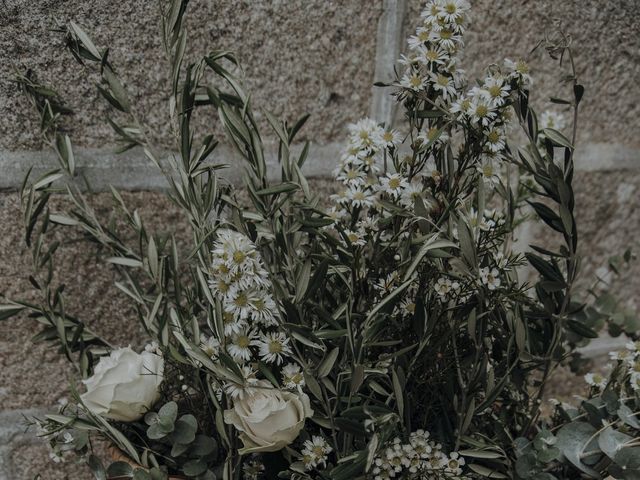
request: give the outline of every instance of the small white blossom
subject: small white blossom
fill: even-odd
[[[284,357],[292,354],[289,344],[289,340],[283,332],[269,332],[260,336],[260,340],[255,343],[259,348],[259,355],[262,360],[268,363],[275,363],[279,366],[282,362]]]
[[[311,440],[304,441],[302,452],[302,459],[306,470],[311,470],[318,467],[325,467],[328,455],[333,449],[323,437],[314,435]]]
[[[499,276],[499,272],[497,268],[482,267],[479,272],[482,283],[486,285],[489,290],[494,290],[498,288],[501,284]]]
[[[305,381],[304,376],[299,365],[293,363],[289,363],[283,367],[281,373],[282,373],[283,383],[284,387],[288,389],[297,389],[302,387],[305,385]]]
[[[600,390],[604,389],[607,384],[607,378],[602,375],[598,373],[587,373],[584,377],[587,384]]]

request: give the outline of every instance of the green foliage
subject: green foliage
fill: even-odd
[[[571,58],[573,100],[554,99],[574,110],[572,139],[553,128],[541,128],[529,101],[529,90],[520,73],[509,76],[503,111],[513,111],[528,141],[517,150],[504,147],[504,177],[488,185],[479,159],[485,157],[487,136],[481,124],[445,109],[435,88],[413,93],[405,86],[396,93],[407,122],[406,153],[394,142],[381,149],[385,174],[397,172],[421,191],[405,204],[386,192],[368,207],[348,203],[337,221],[310,188],[302,170],[310,149],[307,142],[297,155],[293,146],[308,117],[292,123],[264,114],[277,145],[279,179],[267,177],[266,147],[250,97],[235,73],[239,62],[230,51],[214,51],[192,63],[185,63],[187,0],[173,0],[162,4],[162,38],[171,80],[169,122],[176,141],[169,163],[161,162],[108,49],[102,49],[73,21],[66,29],[67,47],[78,61],[99,74],[98,93],[112,108],[108,122],[118,137],[121,151],[137,147],[166,175],[171,198],[189,221],[192,241],[185,253],[173,236],[154,235],[116,189],[112,189],[114,209],[125,228],[100,220],[79,188],[72,143],[60,125],[69,111],[54,90],[38,83],[33,72],[18,77],[18,83],[41,116],[43,137],[58,154],[59,168],[25,182],[21,191],[26,242],[33,250],[32,286],[41,293],[39,304],[16,301],[0,308],[0,320],[26,310],[44,325],[34,339],[54,341],[77,368],[80,378],[91,376],[97,360],[113,347],[64,310],[64,285],[57,285],[53,273],[57,244],[52,233],[74,231],[98,247],[101,264],[118,272],[117,287],[135,308],[138,319],[167,362],[160,402],[142,420],[125,424],[105,420],[81,405],[47,417],[45,431],[54,436],[67,429],[74,431],[74,451],[89,454],[88,433],[104,435],[136,464],[118,461],[106,468],[93,455],[87,460],[96,478],[164,479],[173,473],[200,480],[237,480],[251,461],[239,455],[240,431],[224,422],[224,413],[238,401],[228,392],[247,391],[258,377],[280,390],[288,380],[276,361],[238,362],[230,352],[225,306],[212,287],[215,276],[211,246],[223,230],[239,232],[260,254],[277,311],[275,323],[291,345],[290,360],[300,368],[296,388],[309,393],[313,411],[298,442],[264,458],[274,476],[342,480],[370,476],[388,450],[410,440],[415,432],[427,427],[434,438],[428,448],[447,458],[445,478],[457,475],[455,449],[468,461],[470,475],[489,478],[553,479],[577,470],[596,479],[606,471],[634,470],[637,400],[602,395],[583,402],[578,411],[562,410],[552,427],[540,421],[540,406],[548,379],[556,367],[607,325],[612,332],[633,331],[638,325],[608,294],[593,294],[595,300],[585,303],[574,293],[579,264],[573,181],[577,113],[584,90],[577,80],[568,43],[547,47],[555,56]],[[243,160],[250,207],[240,206],[234,189],[218,176],[224,166],[210,160],[219,140],[191,128],[194,115],[214,112]],[[533,246],[526,252],[513,251],[514,237],[529,211],[536,215],[558,239],[557,247]],[[304,444],[318,436],[332,448],[323,465],[305,468]],[[50,212],[49,199],[56,193],[64,193],[70,204],[66,211]],[[528,264],[535,273],[533,287],[519,278],[519,270]],[[212,353],[204,341],[215,339],[220,350]],[[432,174],[421,174],[432,161]]]

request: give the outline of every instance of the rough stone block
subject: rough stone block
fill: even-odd
[[[471,80],[483,76],[482,69],[492,63],[501,63],[504,58],[525,58],[530,62],[534,79],[533,104],[540,110],[552,109],[564,113],[570,126],[570,112],[548,102],[549,96],[572,99],[571,87],[561,84],[561,77],[569,72],[569,62],[566,58],[562,69],[551,59],[542,47],[529,56],[529,53],[546,34],[553,32],[555,19],[561,20],[564,31],[571,36],[579,80],[586,88],[579,119],[579,142],[602,142],[640,147],[638,128],[632,128],[640,114],[640,91],[637,87],[637,79],[640,74],[640,50],[638,42],[640,35],[640,23],[636,21],[640,12],[640,3],[629,0],[613,3],[591,0],[576,2],[545,0],[538,1],[478,0],[472,2],[472,22],[465,36],[466,45],[462,65]],[[404,24],[408,35],[419,25],[423,1],[408,0],[408,13]]]
[[[187,57],[192,61],[215,49],[235,51],[245,68],[247,85],[253,94],[253,104],[295,121],[306,112],[313,114],[303,134],[324,143],[343,131],[346,122],[368,113],[374,71],[377,23],[382,7],[382,0],[331,2],[321,0],[267,1],[193,0],[189,5],[188,28],[191,48]],[[94,147],[110,143],[113,139],[110,127],[101,120],[106,110],[93,85],[97,76],[80,67],[64,49],[64,38],[52,29],[72,19],[85,28],[98,46],[111,48],[109,58],[122,74],[142,117],[149,125],[159,143],[170,144],[167,117],[167,74],[160,42],[157,2],[68,1],[64,2],[48,1],[9,0],[4,2],[0,18],[0,128],[3,132],[0,148],[11,150],[41,148],[37,124],[25,100],[19,98],[16,87],[10,83],[15,68],[33,68],[44,81],[56,86],[77,112],[70,124],[73,139],[81,146]],[[210,109],[196,120],[208,132],[221,133],[216,111]]]

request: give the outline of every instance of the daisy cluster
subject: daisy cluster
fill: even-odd
[[[232,230],[218,230],[218,237],[212,248],[211,277],[209,283],[212,292],[222,307],[223,317],[224,339],[219,339],[214,336],[201,338],[201,348],[209,357],[216,358],[222,346],[234,360],[245,367],[247,379],[252,377],[251,368],[246,363],[259,360],[269,364],[281,365],[286,357],[291,356],[290,339],[277,326],[278,311],[271,293],[271,283],[258,251],[253,243],[246,235]]]
[[[634,392],[640,392],[640,341],[630,342],[625,345],[625,348],[618,351],[609,352],[609,356],[612,360],[617,362],[619,366],[622,366],[624,377],[622,383]],[[609,381],[607,377],[598,373],[589,373],[584,376],[586,382],[593,388],[600,391],[605,389]],[[614,367],[610,363],[609,368]]]
[[[423,93],[428,94],[430,98],[437,96],[437,105],[448,105],[457,95],[457,91],[465,82],[464,72],[458,68],[458,57],[464,45],[463,34],[468,21],[468,12],[471,5],[465,0],[430,0],[421,14],[422,23],[417,29],[415,34],[408,39],[409,51],[407,55],[401,57],[401,62],[407,69],[398,84],[405,90],[399,97]]]
[[[453,452],[448,455],[442,451],[442,446],[429,438],[429,432],[418,430],[410,434],[409,442],[403,444],[399,438],[395,438],[387,448],[381,451],[374,460],[370,478],[374,480],[384,480],[392,478],[414,479],[459,479],[468,478],[463,475],[463,468],[465,461],[457,452]]]
[[[317,468],[324,468],[326,465],[328,454],[332,452],[333,448],[329,444],[323,437],[314,435],[311,439],[304,442],[302,452],[301,450],[302,457],[302,461],[306,470],[311,470]]]
[[[403,191],[408,186],[406,179],[397,174],[391,174],[380,177],[381,166],[388,149],[394,150],[401,141],[400,135],[395,130],[386,130],[374,121],[365,117],[356,123],[349,125],[349,138],[347,147],[334,171],[335,179],[343,184],[342,192],[331,197],[336,205],[329,214],[336,220],[342,220],[351,212],[357,209],[361,211],[378,205],[378,194],[383,191],[396,198],[402,197]],[[369,225],[361,224],[361,230],[375,227],[375,222]],[[350,235],[353,239],[352,243],[358,243],[359,238],[354,235]]]

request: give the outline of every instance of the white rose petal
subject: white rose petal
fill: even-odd
[[[280,450],[297,438],[304,425],[305,419],[313,414],[307,394],[279,390],[273,387],[269,382],[262,380],[257,383],[251,394],[234,401],[233,408],[225,411],[224,416],[225,423],[232,425],[241,432],[240,437],[245,445],[239,452],[243,454],[258,452],[272,452]]]
[[[139,419],[159,400],[159,387],[163,377],[164,363],[162,356],[146,351],[139,355],[129,347],[113,350],[108,357],[102,357],[95,368],[93,376],[83,381],[88,391],[81,396],[82,403],[93,413],[116,421],[131,422]]]

